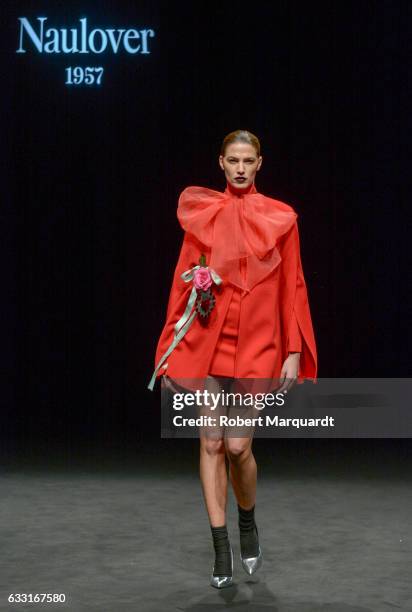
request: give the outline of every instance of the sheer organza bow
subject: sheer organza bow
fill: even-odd
[[[227,186],[224,193],[203,187],[190,186],[183,190],[179,199],[177,215],[182,228],[193,235],[204,245],[211,248],[209,266],[217,271],[224,281],[229,282],[245,292],[250,291],[279,265],[281,257],[276,245],[279,238],[289,230],[296,221],[297,215],[289,205],[258,193],[254,184],[248,192],[238,196]],[[245,263],[241,270],[241,259]]]

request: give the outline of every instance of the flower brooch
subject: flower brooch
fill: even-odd
[[[214,308],[216,300],[211,290],[211,287],[214,281],[212,274],[214,271],[210,270],[206,265],[206,259],[204,254],[202,254],[199,261],[199,264],[193,274],[193,284],[197,291],[196,310],[201,317],[206,318]]]

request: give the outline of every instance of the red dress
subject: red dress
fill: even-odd
[[[239,330],[239,324],[241,305],[241,290],[235,288],[228,309],[215,349],[209,369],[209,374],[213,376],[234,377],[235,373],[236,353]],[[288,352],[301,352],[302,344],[300,331],[295,316],[290,330]],[[243,258],[240,262],[240,268],[242,276],[245,277],[246,266],[246,262]]]
[[[235,288],[233,292],[226,316],[215,349],[209,369],[209,374],[216,376],[234,377],[237,341],[239,332],[239,323],[241,303],[241,289]],[[243,270],[244,265],[241,261],[241,273]]]

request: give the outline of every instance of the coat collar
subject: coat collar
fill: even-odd
[[[250,194],[257,193],[257,190],[254,182],[247,188],[244,189],[236,187],[237,186],[233,185],[227,181],[226,183],[226,187],[224,191],[224,193],[228,195],[232,195],[240,197]]]

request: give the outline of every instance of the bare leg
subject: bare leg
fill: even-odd
[[[209,439],[205,436],[201,436],[200,459],[200,475],[205,502],[211,526],[221,526],[225,524],[226,520],[227,490],[228,481],[227,476],[224,445],[223,440],[217,440]]]
[[[226,463],[225,447],[223,437],[218,437],[218,431],[210,432],[205,427],[200,432],[200,476],[204,498],[211,526],[223,526],[226,522],[226,516],[227,494],[228,481]],[[215,393],[220,391],[220,387],[218,381],[214,378],[208,376],[208,390]]]
[[[255,505],[256,499],[257,473],[257,465],[252,450],[252,445],[253,438],[226,438],[226,450],[230,464],[230,479],[238,504],[245,509],[250,509]]]

